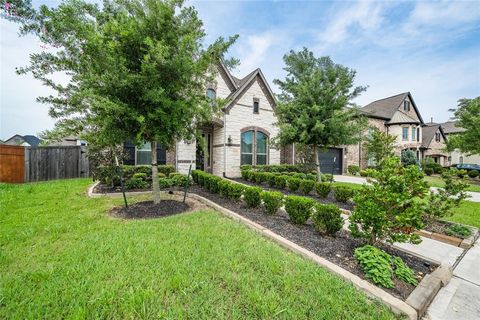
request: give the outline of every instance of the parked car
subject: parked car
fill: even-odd
[[[469,171],[474,170],[480,171],[480,165],[476,164],[457,164],[452,166],[452,167],[456,168],[456,169]]]

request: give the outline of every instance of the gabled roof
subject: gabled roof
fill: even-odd
[[[22,139],[23,141],[27,143],[31,146],[37,146],[39,145],[41,141],[38,137],[31,135],[24,135],[24,136],[17,134],[14,135],[5,141],[5,143],[9,143],[8,142],[16,137],[18,137]]]
[[[445,134],[458,133],[464,132],[466,130],[463,128],[458,126],[458,121],[449,121],[441,124],[443,130]]]
[[[421,123],[419,121],[414,119],[405,113],[399,110],[397,110],[392,117],[387,123],[388,124],[417,124]]]
[[[360,109],[362,113],[366,115],[371,117],[378,118],[386,120],[391,120],[396,113],[399,109],[404,100],[405,100],[408,96],[420,120],[420,122],[423,126],[424,123],[420,113],[410,93],[411,92],[405,92],[400,94],[374,101],[365,106]],[[408,118],[412,119],[409,115]],[[415,122],[418,123],[418,121]]]
[[[268,83],[261,70],[261,69],[257,68],[242,79],[235,78],[238,89],[233,92],[226,98],[227,102],[225,106],[225,111],[228,112],[235,104],[238,100],[248,89],[253,84],[256,79],[259,79],[262,83],[267,92],[267,98],[272,104],[274,111],[276,104],[275,97]]]
[[[31,135],[24,135],[23,137],[26,142],[30,145],[33,146],[37,146],[39,145],[41,141],[38,137]]]
[[[435,133],[439,130],[445,141],[446,137],[443,130],[441,125],[437,124],[428,124],[422,128],[422,147],[424,148],[428,148],[435,135]]]

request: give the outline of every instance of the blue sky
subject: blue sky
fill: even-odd
[[[339,2],[317,1],[302,2],[296,1],[195,1],[186,3],[195,6],[204,22],[207,35],[206,43],[212,42],[217,36],[241,35],[230,53],[241,60],[241,65],[233,74],[243,76],[258,67],[262,69],[274,91],[273,79],[284,77],[282,56],[291,49],[298,50],[306,46],[318,56],[329,55],[336,62],[357,70],[357,84],[370,86],[355,102],[364,105],[375,100],[406,91],[411,92],[425,120],[447,121],[451,115],[448,109],[456,106],[457,100],[464,97],[470,98],[480,95],[480,1],[442,2],[425,1],[419,2],[401,1],[365,2],[343,1]],[[49,94],[48,90],[30,76],[17,76],[14,72],[14,67],[27,65],[29,53],[40,51],[40,44],[35,38],[27,37],[18,38],[15,25],[2,19],[0,39],[0,139],[5,139],[16,133],[23,134],[35,134],[52,127],[54,122],[48,115],[48,106],[34,102],[37,96]],[[43,1],[53,7],[58,1]]]

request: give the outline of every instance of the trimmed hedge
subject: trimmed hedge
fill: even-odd
[[[275,214],[280,207],[282,206],[283,202],[284,195],[280,192],[274,191],[263,191],[261,194],[261,198],[263,201],[265,208],[266,212],[271,215]]]
[[[261,188],[257,187],[246,187],[243,194],[244,196],[244,200],[248,207],[254,208],[258,207],[261,203],[261,196],[260,196],[263,190]]]
[[[358,175],[360,171],[360,169],[358,165],[349,165],[347,168],[348,173],[352,175]]]
[[[305,179],[300,182],[300,184],[299,189],[306,195],[308,195],[313,189],[315,185],[315,181]]]
[[[96,171],[94,178],[100,181],[101,183],[109,185],[118,186],[120,185],[120,177],[119,168],[115,166],[99,166]],[[119,167],[122,171],[123,178],[127,181],[137,175],[136,177],[146,181],[151,181],[151,166],[144,165],[136,166],[127,165],[123,165]],[[168,177],[171,173],[175,171],[174,165],[158,165],[158,172]]]
[[[344,223],[343,219],[341,216],[341,210],[336,206],[332,204],[325,204],[317,203],[315,206],[315,212],[312,216],[312,220],[314,224],[316,229],[321,232],[333,235],[341,229]]]
[[[277,188],[285,189],[284,188],[286,187],[287,183],[287,179],[290,177],[282,175],[280,176],[276,176],[275,179],[275,184]]]
[[[314,200],[306,197],[289,195],[291,196],[285,197],[285,209],[291,221],[296,224],[305,224],[310,217],[312,213],[312,209],[315,203]]]
[[[332,188],[332,187],[331,183],[323,182],[319,182],[315,184],[315,188],[318,195],[322,198],[327,198]]]
[[[353,188],[346,186],[335,186],[334,190],[334,194],[335,198],[337,201],[346,203],[348,200],[352,199],[355,194],[355,190]]]
[[[302,181],[302,179],[297,178],[293,177],[288,179],[287,180],[287,185],[289,190],[293,192],[296,192],[299,188]]]

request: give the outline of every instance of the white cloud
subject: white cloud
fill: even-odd
[[[380,26],[383,20],[382,12],[384,7],[383,3],[362,1],[354,4],[350,2],[347,3],[348,7],[344,11],[343,9],[332,15],[331,19],[329,19],[329,23],[318,36],[319,41],[321,46],[325,46],[331,44],[336,44],[348,39],[351,35],[352,30],[368,31],[375,30]]]
[[[468,23],[477,21],[480,17],[480,5],[478,1],[459,1],[455,2],[449,1],[442,1],[440,2],[418,2],[410,15],[410,23],[415,26],[438,26],[442,27]]]

